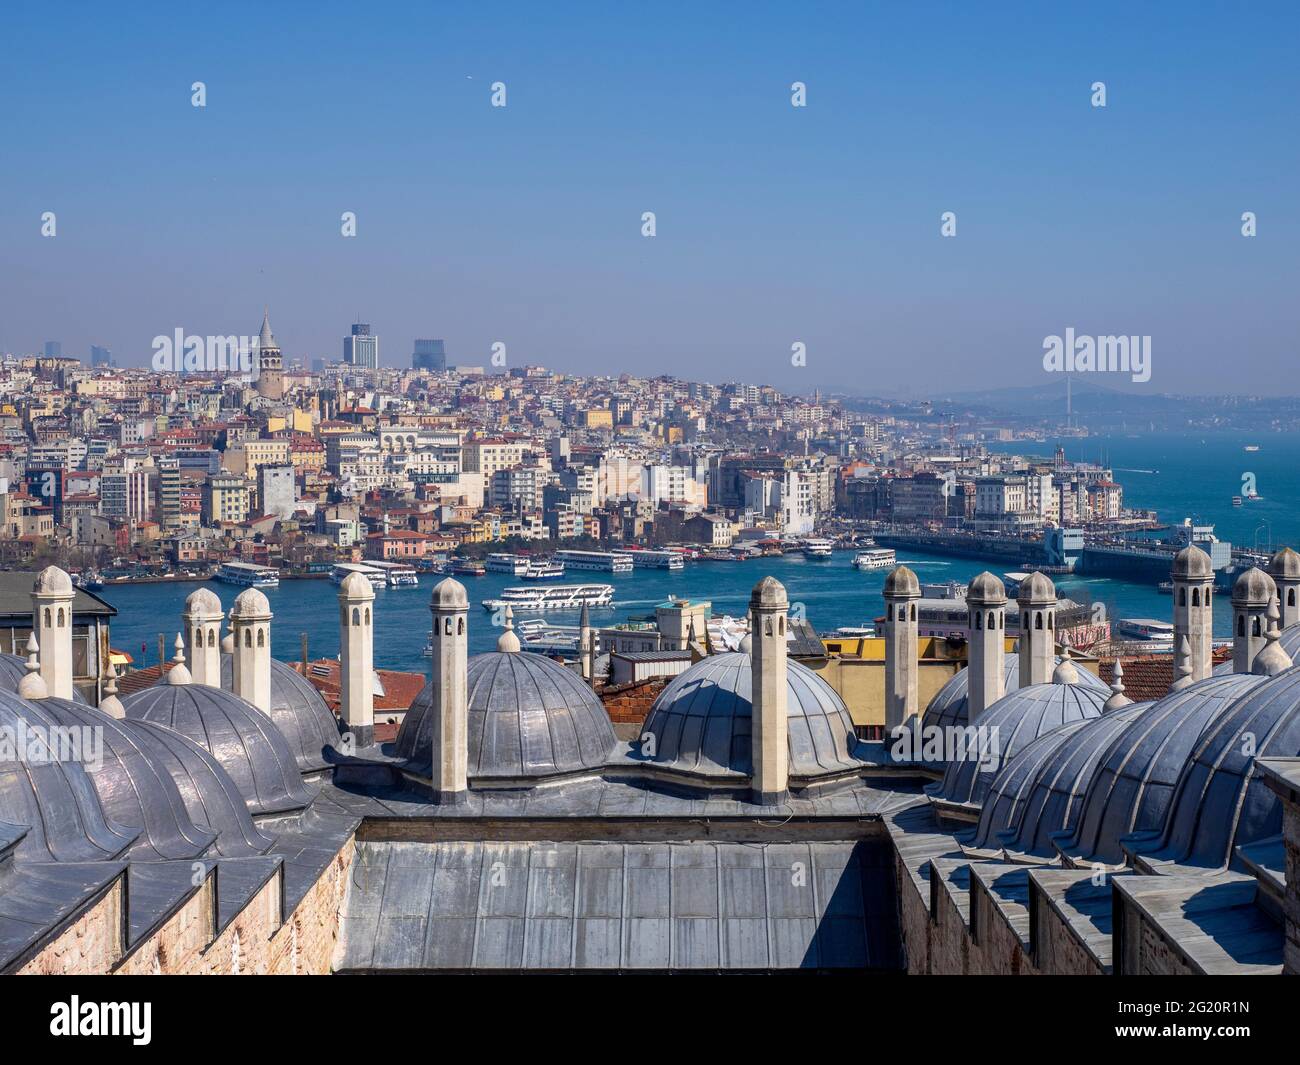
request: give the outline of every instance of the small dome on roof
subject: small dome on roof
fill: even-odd
[[[270,717],[283,735],[293,753],[300,772],[308,773],[326,769],[332,764],[326,752],[337,751],[340,738],[340,729],[338,720],[314,685],[288,664],[272,658],[270,672]],[[221,685],[224,690],[233,693],[233,654],[221,654]]]
[[[184,613],[193,616],[223,616],[223,608],[219,597],[210,589],[206,587],[201,587],[186,597]]]
[[[1054,583],[1045,575],[1038,571],[1034,571],[1024,580],[1019,583],[1016,599],[1021,605],[1042,606],[1054,604],[1057,600],[1057,595]]]
[[[151,721],[174,729],[207,749],[220,763],[234,781],[253,815],[280,813],[303,809],[313,796],[304,783],[288,742],[270,717],[232,693],[206,685],[187,684],[178,686],[154,685],[121,699],[128,719]]]
[[[1266,607],[1276,594],[1276,586],[1272,578],[1263,570],[1258,567],[1251,567],[1240,574],[1234,583],[1231,596],[1233,607]]]
[[[435,608],[458,609],[468,609],[468,597],[464,585],[448,576],[433,587],[431,598],[431,606]]]
[[[259,618],[266,617],[271,615],[270,603],[266,595],[259,589],[250,587],[241,592],[234,602],[233,613],[237,616],[244,618]]]
[[[1300,580],[1300,554],[1289,547],[1284,547],[1273,555],[1268,565],[1268,571],[1275,579]]]
[[[963,727],[967,724],[969,671],[964,668],[953,675],[933,697],[927,706],[923,718],[923,727]],[[1017,655],[1007,655],[1004,659],[1004,694],[1020,689],[1019,659]],[[1079,684],[1110,694],[1110,689],[1098,677],[1086,669],[1076,666]],[[1053,661],[1056,666],[1063,660],[1057,655]]]
[[[36,577],[33,586],[33,594],[74,594],[74,588],[69,574],[60,568],[51,565],[40,571]]]
[[[918,598],[922,595],[919,581],[914,571],[904,565],[898,565],[890,572],[885,581],[883,595],[887,598]]]
[[[131,860],[148,861],[193,859],[207,854],[216,838],[215,833],[194,823],[169,773],[157,763],[149,750],[141,746],[134,734],[120,722],[95,709],[63,699],[49,697],[39,705],[61,725],[76,729],[98,729],[102,738],[101,763],[89,776],[109,817],[141,833],[128,852]]]
[[[597,768],[607,763],[617,741],[606,709],[578,673],[537,653],[494,652],[473,656],[467,665],[468,739],[468,779],[504,779],[542,777]],[[432,684],[427,684],[410,706],[399,730],[394,752],[419,768],[432,763],[434,723]]]
[[[748,653],[732,652],[707,656],[673,679],[656,699],[641,731],[654,737],[653,752],[643,742],[643,750],[649,763],[697,775],[752,774],[752,659]],[[792,777],[803,778],[858,769],[862,764],[855,755],[856,739],[852,719],[839,696],[823,678],[798,662],[787,661],[788,768]]]
[[[984,571],[970,581],[967,592],[967,601],[977,603],[984,606],[993,606],[1005,604],[1007,600],[1005,586],[1002,580],[989,571]]]
[[[53,736],[59,723],[48,712],[10,692],[0,690],[0,729],[10,736],[23,736],[25,758],[0,757],[0,821],[28,828],[26,834],[17,846],[16,855],[34,862],[81,862],[119,859],[135,841],[139,833],[107,816],[83,759],[62,756],[41,738]]]
[[[1213,578],[1213,568],[1209,556],[1201,549],[1192,544],[1177,552],[1172,567],[1172,574],[1175,579],[1189,578],[1194,579]]]

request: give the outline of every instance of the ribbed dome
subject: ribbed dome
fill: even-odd
[[[337,719],[315,687],[294,669],[285,663],[272,659],[270,674],[270,717],[286,738],[301,772],[308,773],[328,768],[331,764],[324,752],[337,749],[340,733]],[[233,655],[223,654],[221,660],[221,682],[223,689],[233,692]]]
[[[1053,839],[1057,851],[1078,865],[1094,863],[1122,865],[1124,858],[1120,840],[1133,833],[1162,830],[1178,779],[1203,730],[1237,699],[1261,683],[1263,678],[1243,674],[1207,678],[1151,703],[1127,724],[1105,753],[1087,791],[1074,830]],[[1125,713],[1131,706],[1106,717]]]
[[[1244,607],[1249,606],[1266,607],[1276,594],[1276,586],[1272,578],[1263,570],[1258,567],[1251,567],[1240,574],[1234,583],[1231,596],[1233,607]]]
[[[1102,716],[1075,722],[1045,735],[1017,755],[995,779],[983,806],[973,845],[983,849],[1003,850],[1011,860],[1049,860],[1055,857],[1052,834],[1072,830],[1080,815],[1084,797],[1112,741],[1150,705],[1135,703]]]
[[[932,698],[923,715],[923,726],[928,727],[963,727],[967,724],[968,710],[968,688],[969,674],[967,669],[961,669],[949,679]],[[1012,654],[1004,658],[1004,693],[1008,694],[1018,689],[1020,679],[1018,655]],[[1080,684],[1109,694],[1109,690],[1103,681],[1084,668],[1076,667]],[[1062,660],[1059,655],[1053,658],[1053,665],[1059,665]]]
[[[655,700],[642,731],[655,737],[653,754],[646,751],[648,762],[684,772],[711,775],[752,773],[752,670],[750,654],[734,652],[708,656],[673,679]],[[804,778],[860,768],[862,763],[855,757],[856,737],[851,717],[838,694],[816,673],[795,661],[787,661],[788,766],[791,777]]]
[[[58,751],[49,749],[48,740],[59,723],[47,712],[9,692],[0,692],[0,730],[31,755],[25,759],[9,756],[0,758],[0,821],[29,828],[27,834],[18,845],[16,853],[27,860],[79,862],[110,860],[120,858],[135,841],[137,832],[108,817],[83,762],[71,758],[57,759]]]
[[[967,591],[967,602],[977,601],[982,605],[994,605],[1005,604],[1007,600],[1004,582],[990,571],[984,571],[970,581]]]
[[[919,581],[915,573],[908,566],[898,565],[890,572],[885,581],[883,592],[884,598],[918,598],[922,595]]]
[[[1038,571],[1034,571],[1024,580],[1018,586],[1016,598],[1020,604],[1043,606],[1054,604],[1057,600],[1057,594],[1053,582],[1045,575]]]
[[[1284,547],[1271,557],[1268,567],[1269,572],[1275,579],[1294,580],[1300,580],[1300,554],[1289,547]]]
[[[241,857],[265,854],[275,842],[256,828],[240,790],[217,760],[203,747],[170,728],[144,720],[124,720],[119,723],[170,777],[194,822],[217,835],[213,850],[224,857]]]
[[[1255,758],[1300,756],[1300,669],[1293,668],[1273,677],[1265,678],[1224,710],[1202,735],[1179,778],[1168,819],[1162,833],[1126,842],[1126,849],[1155,866],[1162,863],[1217,869],[1240,865],[1234,849],[1282,832],[1282,800],[1255,776]]]
[[[1004,696],[985,711],[976,726],[988,738],[986,743],[969,752],[968,757],[948,763],[941,782],[926,789],[933,799],[949,804],[981,805],[999,771],[1022,749],[1039,737],[1074,721],[1101,716],[1107,689],[1078,684],[1047,683],[1028,686]]]
[[[253,816],[303,809],[311,800],[312,793],[303,782],[288,741],[267,715],[230,692],[204,685],[155,685],[121,699],[128,718],[156,722],[189,737],[213,755],[234,781]]]
[[[0,654],[0,690],[16,693],[20,682],[26,674],[26,660],[20,656],[8,654]],[[74,687],[73,692],[73,700],[84,705],[89,705],[79,690]]]
[[[467,669],[468,713],[468,779],[541,777],[601,767],[609,760],[617,739],[605,707],[577,673],[537,653],[491,652],[470,658]],[[403,720],[396,742],[396,755],[421,768],[432,762],[432,685],[428,684],[416,697]]]
[[[144,861],[191,859],[206,855],[214,842],[216,834],[194,823],[169,773],[162,767],[121,722],[97,710],[58,697],[41,700],[38,706],[62,725],[82,729],[98,729],[102,738],[101,765],[89,774],[107,816],[141,833],[129,851],[130,859]]]
[[[1176,554],[1172,567],[1172,574],[1175,579],[1188,578],[1211,578],[1213,574],[1213,569],[1210,557],[1201,549],[1192,545],[1182,549]]]

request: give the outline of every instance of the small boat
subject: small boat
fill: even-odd
[[[496,611],[508,606],[514,611],[579,610],[584,604],[590,607],[608,607],[613,603],[614,586],[607,584],[581,584],[577,585],[519,586],[505,589],[499,598],[485,599],[481,604],[487,611]]]
[[[480,561],[468,559],[452,559],[448,572],[455,575],[484,576],[487,571],[485,564]]]
[[[1256,452],[1260,451],[1260,445],[1246,445],[1243,450],[1246,452]]]
[[[1235,495],[1231,497],[1231,502],[1233,507],[1241,507],[1243,504],[1243,498],[1239,495]]]

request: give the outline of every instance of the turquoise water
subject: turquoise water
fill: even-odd
[[[1066,440],[1067,457],[1111,462],[1130,506],[1157,509],[1164,520],[1176,522],[1188,515],[1216,523],[1220,537],[1248,545],[1300,543],[1300,436],[1291,434],[1196,434]],[[752,586],[765,574],[776,576],[818,631],[869,623],[884,611],[881,595],[886,571],[860,573],[851,567],[852,552],[837,552],[832,560],[814,562],[797,555],[732,563],[689,563],[682,571],[636,570],[627,576],[584,572],[571,575],[573,580],[611,582],[616,588],[614,608],[593,613],[595,623],[606,624],[649,613],[670,595],[711,600],[715,613],[743,614]],[[328,580],[286,581],[267,593],[274,613],[272,652],[285,661],[299,658],[300,633],[307,632],[311,657],[332,657],[338,653],[336,587]],[[156,663],[158,632],[165,631],[169,648],[176,633],[183,601],[198,583],[170,583],[110,587],[100,594],[121,611],[112,628],[114,645],[138,656],[145,644],[144,661]],[[418,588],[390,589],[377,592],[375,660],[380,667],[416,671],[428,668],[422,653],[430,623],[427,598],[437,577],[423,576]],[[1082,602],[1102,602],[1110,617],[1170,618],[1171,598],[1150,587],[1109,579],[1066,579],[1057,583],[1062,594]],[[470,645],[472,653],[493,649],[498,634],[479,602],[518,582],[505,574],[461,578],[471,598]],[[998,564],[938,557],[903,551],[899,559],[915,569],[922,581],[967,581],[986,567],[1000,573]],[[1261,501],[1233,509],[1230,496],[1240,493],[1243,472],[1254,472]],[[1215,600],[1216,635],[1230,636],[1229,605],[1225,594]],[[1006,450],[1050,454],[1056,443],[1000,445]],[[214,582],[211,586],[229,608],[237,590]],[[552,612],[546,616],[559,623],[576,624],[577,615]],[[1259,444],[1259,453],[1243,452],[1246,443]]]

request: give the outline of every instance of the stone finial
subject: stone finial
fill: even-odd
[[[514,631],[513,618],[513,609],[508,604],[505,609],[504,630],[497,642],[497,651],[511,653],[521,651],[520,640]]]
[[[170,685],[189,685],[192,681],[192,677],[188,668],[185,663],[185,647],[182,635],[178,632],[175,643],[174,663],[166,675],[166,683]]]
[[[1121,659],[1116,658],[1114,665],[1114,673],[1111,685],[1111,695],[1103,705],[1103,713],[1110,712],[1131,704],[1132,700],[1125,695],[1125,686],[1123,682],[1123,669]]]
[[[1276,598],[1270,602],[1268,614],[1268,624],[1265,647],[1256,657],[1252,669],[1254,675],[1275,676],[1293,666],[1291,659],[1282,648],[1279,642],[1280,634],[1280,613]]]
[[[1181,690],[1191,685],[1193,680],[1190,645],[1188,638],[1184,633],[1180,640],[1178,653],[1175,657],[1175,666],[1176,676],[1170,687],[1170,692]]]
[[[111,717],[121,719],[125,717],[125,709],[117,693],[116,675],[110,661],[107,665],[104,678],[103,693],[99,706],[100,711]]]
[[[29,636],[27,644],[27,657],[25,665],[26,672],[19,682],[17,693],[21,699],[43,699],[49,697],[49,692],[45,681],[40,672],[39,647],[34,630]]]
[[[1052,684],[1078,684],[1080,679],[1078,670],[1073,661],[1070,645],[1068,639],[1064,642],[1062,660],[1056,667],[1052,676]]]

